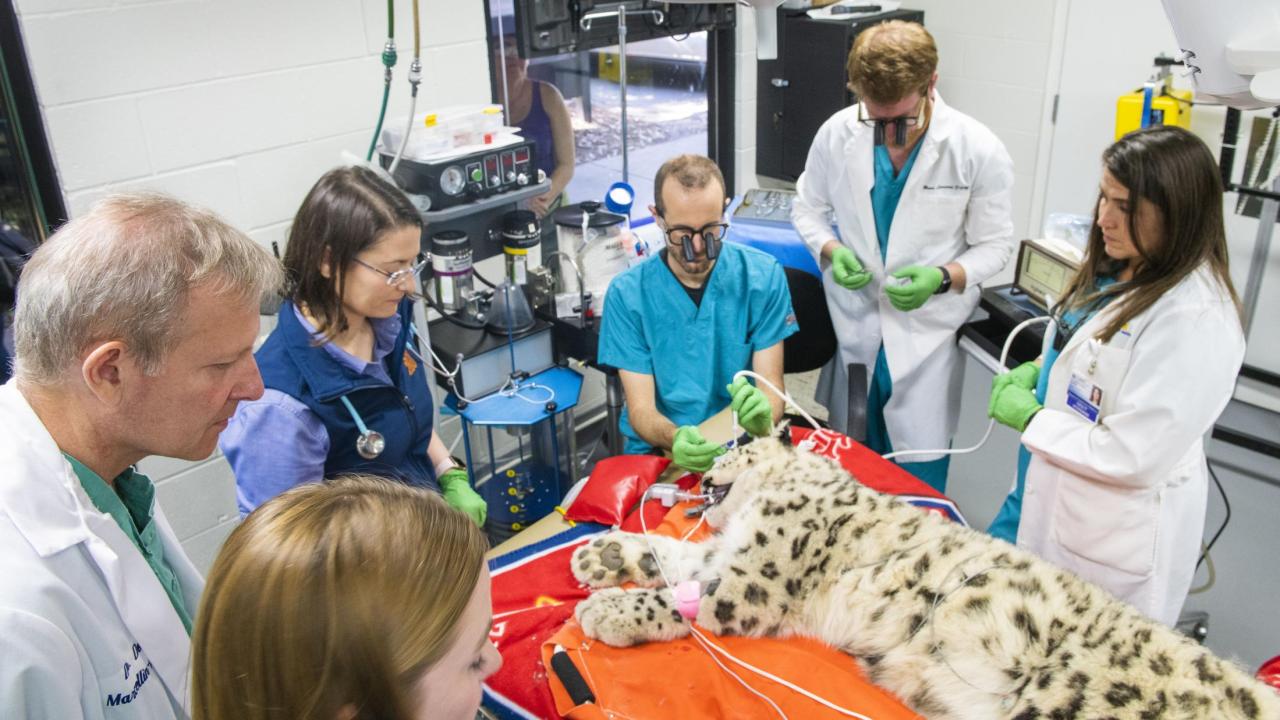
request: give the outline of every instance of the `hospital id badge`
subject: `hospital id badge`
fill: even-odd
[[[1089,421],[1096,423],[1099,415],[1102,396],[1101,388],[1077,374],[1073,374],[1069,383],[1067,394],[1067,403],[1068,407]]]

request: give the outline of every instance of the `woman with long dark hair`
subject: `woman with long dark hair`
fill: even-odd
[[[242,515],[292,486],[350,472],[368,473],[435,490],[483,527],[486,502],[470,487],[468,477],[433,430],[434,409],[429,387],[430,364],[424,360],[413,316],[412,292],[420,261],[421,218],[402,192],[364,167],[344,167],[329,171],[310,189],[291,226],[284,261],[290,287],[278,314],[278,324],[256,355],[266,389],[262,399],[242,404],[219,440],[236,476],[238,505]]]
[[[1230,399],[1245,350],[1238,299],[1229,276],[1219,169],[1205,143],[1183,129],[1162,126],[1129,133],[1103,153],[1103,171],[1093,226],[1081,269],[1055,307],[1055,316],[1064,345],[1042,381],[1039,365],[1029,364],[994,380],[989,411],[998,421],[1022,432],[1022,443],[1030,452],[1016,543],[1105,588],[1157,620],[1173,625],[1190,586],[1200,548],[1207,500],[1206,460],[1202,440]]]

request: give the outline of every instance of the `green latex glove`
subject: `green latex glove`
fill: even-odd
[[[732,399],[731,408],[737,415],[740,426],[754,437],[761,437],[770,433],[772,426],[772,405],[762,390],[750,384],[746,377],[738,377],[727,389]]]
[[[487,515],[487,505],[485,501],[470,485],[466,470],[461,468],[454,468],[447,471],[438,478],[445,500],[450,506],[467,514],[479,527],[483,528]]]
[[[692,472],[703,473],[710,469],[714,462],[715,458],[725,453],[726,449],[721,445],[709,442],[703,437],[695,426],[690,425],[681,427],[675,433],[672,450],[673,462],[678,466]]]
[[[884,291],[892,305],[900,311],[911,311],[923,306],[942,284],[943,276],[940,268],[928,266],[908,266],[891,274],[891,277],[910,280],[909,284],[903,285],[885,284]]]
[[[1042,405],[1036,401],[1034,392],[1009,382],[997,391],[993,391],[993,397],[990,406],[990,416],[1000,423],[1021,432],[1025,430],[1034,415],[1042,409]]]
[[[833,279],[842,287],[849,290],[859,290],[868,284],[872,278],[871,274],[867,272],[857,258],[853,251],[846,247],[840,246],[833,251],[831,258]]]
[[[1038,382],[1040,371],[1040,365],[1033,361],[1028,361],[1018,366],[1014,370],[999,374],[993,378],[991,395],[989,400],[988,417],[994,416],[994,406],[996,397],[1000,389],[1011,384],[1034,392]]]

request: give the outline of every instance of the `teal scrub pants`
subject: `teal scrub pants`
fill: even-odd
[[[892,395],[892,382],[883,345],[880,345],[868,395],[867,430],[866,446],[881,455],[893,452],[892,446],[884,420],[884,408]],[[945,493],[947,475],[949,470],[950,454],[939,459],[925,462],[896,462],[903,469],[941,493]]]

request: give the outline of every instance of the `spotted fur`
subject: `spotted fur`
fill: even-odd
[[[1116,720],[1280,719],[1280,696],[1237,667],[1077,577],[1012,546],[865,488],[832,461],[765,437],[729,452],[703,480],[707,485],[733,484],[729,493],[706,517],[719,534],[701,544],[618,532],[602,537],[574,553],[572,569],[579,581],[599,589],[575,611],[587,635],[617,646],[683,637],[690,631],[656,568],[653,551],[673,584],[693,577],[705,586],[696,623],[717,634],[814,637],[855,657],[872,681],[891,691],[922,716],[936,720],[1112,718]],[[610,587],[626,581],[640,585],[635,590]]]

